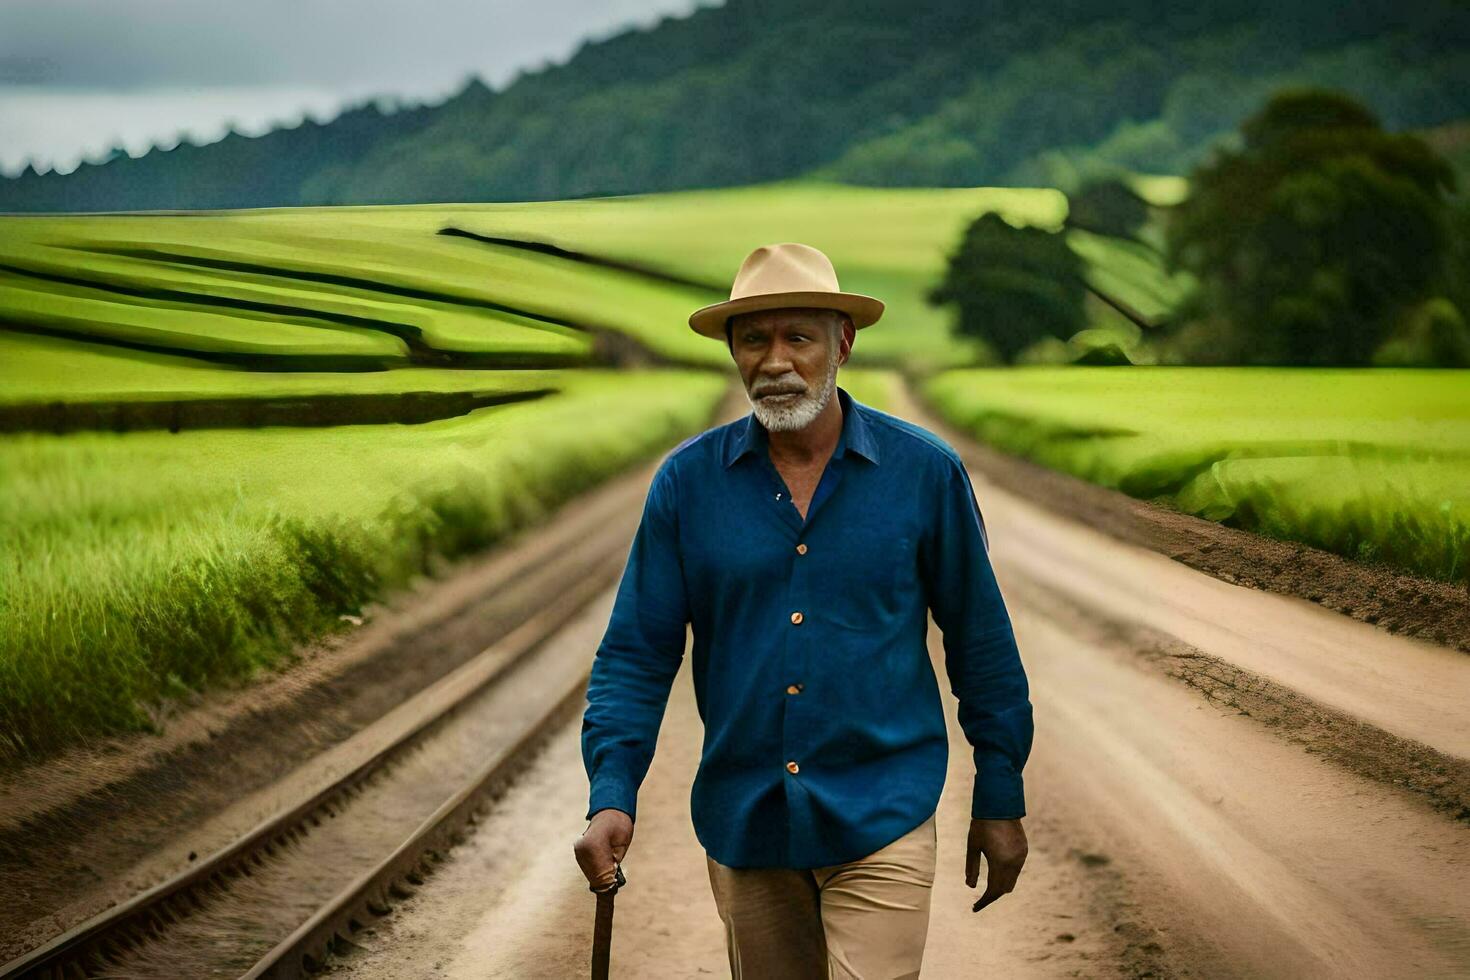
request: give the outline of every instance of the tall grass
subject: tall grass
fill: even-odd
[[[566,371],[562,394],[417,426],[349,426],[325,430],[277,429],[11,437],[0,441],[0,747],[0,762],[11,762],[96,733],[146,729],[168,698],[217,681],[242,678],[286,660],[296,644],[337,627],[339,618],[431,566],[433,557],[465,555],[539,519],[559,503],[704,426],[728,382],[710,372]]]
[[[951,421],[999,448],[1141,498],[1158,500],[1187,512],[1285,540],[1299,541],[1361,560],[1381,561],[1431,578],[1470,583],[1470,372],[1378,369],[1346,370],[1250,368],[1066,368],[952,371],[926,380],[924,392]]]

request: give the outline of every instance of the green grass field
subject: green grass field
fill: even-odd
[[[779,184],[765,188],[535,204],[254,210],[212,213],[7,217],[0,220],[0,432],[0,477],[0,678],[0,759],[20,760],[88,735],[146,726],[171,696],[268,666],[437,555],[457,555],[489,543],[576,492],[700,427],[731,375],[728,351],[687,328],[692,309],[725,298],[738,264],[755,244],[802,239],[829,250],[846,286],[887,301],[885,329],[860,336],[856,363],[969,364],[979,348],[946,339],[946,314],[921,300],[967,220],[996,207],[1013,220],[1057,224],[1066,204],[1054,190],[955,189],[878,191],[821,184]],[[510,397],[521,392],[537,400],[484,408],[435,396]],[[271,427],[223,428],[258,411],[268,405]],[[320,408],[336,402],[334,418],[378,424],[323,424]],[[400,404],[419,414],[411,427],[391,424]]]
[[[1283,539],[1301,541],[1361,560],[1382,561],[1435,578],[1470,583],[1470,373],[1451,370],[1069,367],[953,370],[927,379],[923,390],[947,418],[991,445],[1137,497],[1156,499],[1193,514]]]
[[[329,429],[270,428],[197,432],[10,436],[0,441],[0,666],[0,758],[32,755],[90,733],[145,727],[158,704],[170,696],[278,663],[296,643],[334,628],[338,618],[428,566],[430,555],[461,556],[533,522],[562,501],[703,427],[727,380],[713,371],[563,371],[558,396],[415,426],[342,426]]]
[[[762,187],[573,201],[503,204],[271,209],[200,215],[12,216],[0,221],[0,321],[66,339],[97,340],[156,353],[180,353],[273,370],[311,369],[313,358],[331,370],[419,365],[479,367],[558,366],[589,362],[597,335],[625,336],[666,362],[720,368],[729,355],[687,328],[688,311],[724,299],[741,260],[755,245],[791,239],[814,244],[832,257],[844,288],[877,295],[887,302],[885,330],[861,335],[853,360],[926,368],[974,363],[978,347],[949,339],[947,311],[929,306],[922,297],[967,222],[987,210],[999,210],[1014,222],[1058,226],[1067,208],[1062,194],[1046,189],[872,189],[787,181]]]
[[[147,727],[172,696],[280,663],[292,649],[441,556],[463,555],[539,518],[550,506],[701,428],[733,374],[727,349],[687,328],[689,311],[724,298],[740,261],[756,244],[802,240],[829,253],[844,287],[884,299],[884,321],[860,334],[840,380],[861,400],[885,409],[901,370],[932,378],[931,395],[983,439],[1129,492],[1160,497],[1207,516],[1452,578],[1465,576],[1465,411],[1452,377],[1423,372],[1193,372],[1165,369],[973,370],[985,347],[949,335],[949,313],[923,301],[967,223],[989,209],[1016,223],[1060,229],[1067,201],[1053,189],[875,189],[795,181],[748,188],[556,202],[0,218],[0,433],[0,649],[0,764],[23,760],[95,734]],[[1185,284],[1162,273],[1154,238],[1132,243],[1069,230],[1092,285],[1151,318],[1165,313]],[[1126,335],[1139,329],[1094,297],[1092,330]],[[1139,178],[1162,204],[1184,193],[1173,179]]]

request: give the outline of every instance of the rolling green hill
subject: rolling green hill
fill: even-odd
[[[19,357],[18,335],[49,338],[44,351],[29,341],[25,365],[0,374],[0,403],[44,395],[50,379],[66,375],[64,344],[78,341],[124,353],[125,375],[138,378],[137,354],[178,357],[235,370],[230,376],[259,391],[262,377],[293,372],[390,371],[403,391],[409,368],[537,370],[641,361],[714,369],[730,363],[727,350],[688,329],[688,312],[728,296],[729,284],[745,255],[758,244],[795,239],[823,249],[833,260],[844,288],[877,296],[888,305],[882,325],[862,332],[854,348],[854,362],[925,369],[976,363],[985,353],[975,342],[951,338],[947,312],[923,300],[967,222],[987,210],[999,211],[1011,221],[1059,228],[1068,207],[1061,193],[1042,189],[874,189],[796,180],[755,187],[583,201],[475,205],[254,210],[211,215],[153,214],[0,219],[0,334]],[[1137,261],[1122,242],[1094,249],[1095,278],[1104,283],[1126,282],[1140,294],[1168,289],[1162,270]],[[91,397],[127,397],[141,385],[101,369],[90,377]],[[183,371],[175,391],[198,385],[201,372]],[[219,396],[220,382],[202,388]]]

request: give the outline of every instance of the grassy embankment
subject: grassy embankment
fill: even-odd
[[[950,370],[926,380],[923,391],[949,419],[992,445],[1088,480],[1197,515],[1278,538],[1303,542],[1360,560],[1381,561],[1433,578],[1470,584],[1470,374],[1449,370],[1115,367]]]
[[[0,520],[5,558],[0,617],[8,624],[0,643],[0,723],[8,754],[45,747],[84,733],[136,727],[163,698],[279,662],[297,642],[333,629],[339,617],[430,566],[430,555],[461,556],[536,520],[554,505],[699,428],[725,385],[719,374],[699,372],[584,372],[566,372],[556,396],[415,426],[353,425],[325,429],[280,427],[172,433],[22,435],[0,440]]]

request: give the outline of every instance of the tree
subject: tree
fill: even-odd
[[[1121,178],[1111,177],[1087,181],[1069,199],[1068,226],[1109,236],[1132,238],[1148,218],[1148,204]]]
[[[1166,231],[1168,267],[1194,272],[1201,292],[1192,304],[1229,320],[1232,329],[1220,333],[1221,361],[1267,364],[1366,365],[1407,307],[1425,300],[1439,279],[1448,238],[1444,192],[1456,189],[1451,167],[1417,136],[1384,132],[1370,110],[1338,91],[1307,88],[1283,90],[1241,126],[1242,147],[1223,150],[1193,172],[1191,197],[1172,212]]]
[[[1063,234],[1033,227],[1015,228],[994,212],[986,212],[968,226],[959,247],[950,255],[944,280],[928,292],[927,300],[936,305],[953,302],[958,306],[957,332],[984,339],[1002,359],[1011,363],[1019,352],[1042,338],[1067,339],[1086,326],[1084,271],[1082,259],[1067,245]]]
[[[1375,352],[1372,362],[1377,366],[1470,368],[1470,330],[1456,305],[1445,297],[1436,297],[1406,310],[1398,327]]]
[[[1470,198],[1461,197],[1452,204],[1448,218],[1450,230],[1450,244],[1447,252],[1444,270],[1444,292],[1456,306],[1463,320],[1470,321]]]

